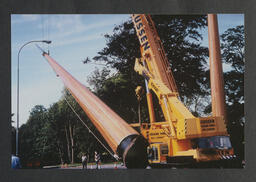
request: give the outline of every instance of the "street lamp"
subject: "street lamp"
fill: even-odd
[[[18,139],[19,123],[19,56],[22,49],[22,48],[31,43],[38,42],[47,43],[45,44],[49,44],[52,42],[48,40],[33,40],[28,42],[24,44],[23,44],[19,50],[18,54],[18,58],[17,73],[17,122],[16,137],[16,156],[18,156]]]

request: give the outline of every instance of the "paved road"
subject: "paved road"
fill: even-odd
[[[126,169],[126,167],[121,165],[122,164],[116,164],[118,165],[112,164],[102,164],[100,167],[100,169]],[[72,167],[62,168],[58,168],[61,169],[82,169],[82,164],[81,166]],[[90,163],[87,167],[87,169],[96,169],[96,165],[91,165]]]
[[[99,171],[101,169],[127,169],[126,167],[120,164],[104,164],[100,165]],[[81,171],[82,167],[82,164],[81,166],[71,167],[65,167],[49,166],[44,166],[43,169],[80,169]],[[89,164],[87,167],[88,171],[89,170],[93,169],[94,170],[96,169],[96,165],[94,164]],[[149,166],[145,169],[151,169],[151,167]]]
[[[127,169],[126,167],[120,164],[114,165],[116,164],[105,164],[101,165],[99,169]],[[82,169],[82,165],[80,166],[75,167],[59,168],[60,169]],[[88,170],[94,169],[94,170],[96,169],[96,165],[91,165],[90,163],[87,167]],[[145,169],[151,169],[151,167],[149,166]]]

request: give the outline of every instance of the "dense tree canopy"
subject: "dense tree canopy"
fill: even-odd
[[[159,15],[161,16],[154,15],[152,18],[154,22],[165,49],[168,59],[178,86],[179,91],[181,96],[191,97],[195,94],[204,94],[205,92],[202,86],[206,78],[205,71],[204,72],[205,59],[208,54],[207,48],[201,46],[199,41],[203,38],[199,32],[199,28],[204,28],[206,25],[206,16],[175,16]],[[105,35],[107,42],[106,47],[98,53],[99,55],[94,57],[94,60],[99,60],[104,61],[108,64],[117,69],[120,73],[125,75],[129,82],[133,85],[143,84],[143,82],[134,71],[133,66],[134,68],[135,58],[141,57],[140,53],[139,42],[134,29],[132,21],[131,20],[115,27],[113,35]]]
[[[81,108],[67,90],[64,90],[62,98],[58,102],[54,103],[47,109],[40,105],[35,106],[30,113],[30,116],[26,124],[23,124],[20,129],[20,149],[19,154],[22,160],[23,167],[33,167],[36,162],[40,161],[41,165],[47,165],[80,162],[82,153],[87,153],[90,157],[90,161],[93,161],[94,151],[105,152],[103,148],[99,143],[86,128],[71,109],[67,103],[68,102],[85,123],[98,138],[104,143],[103,139],[84,113]]]
[[[245,121],[244,114],[244,67],[245,59],[244,55],[245,47],[244,26],[241,25],[227,30],[221,35],[221,43],[222,55],[223,61],[231,67],[230,70],[224,73],[226,97],[227,108],[228,126],[229,133],[231,134],[231,139],[236,152],[242,158],[244,158],[244,125]]]

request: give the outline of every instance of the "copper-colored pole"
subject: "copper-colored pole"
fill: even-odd
[[[210,69],[211,92],[212,102],[212,115],[215,116],[220,116],[224,117],[225,123],[227,123],[226,114],[225,99],[224,88],[224,84],[223,73],[221,57],[220,48],[220,42],[219,37],[218,26],[217,15],[215,14],[208,14],[208,29],[209,49]]]
[[[79,82],[45,52],[43,52],[43,55],[59,77],[60,77],[66,87],[85,112],[92,122],[96,127],[104,138],[111,148],[124,162],[128,168],[141,167],[145,167],[147,164],[147,157],[146,148],[147,143],[144,138],[139,135],[139,133],[130,126],[119,116],[97,97],[91,92],[82,84]]]

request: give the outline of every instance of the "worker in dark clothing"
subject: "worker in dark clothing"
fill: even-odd
[[[87,169],[88,157],[87,155],[83,153],[82,158],[82,163],[83,169]]]

